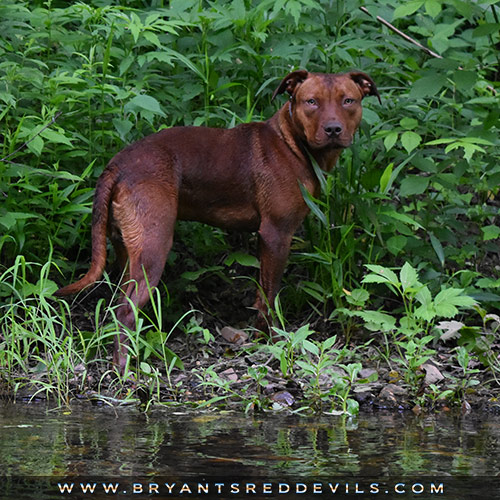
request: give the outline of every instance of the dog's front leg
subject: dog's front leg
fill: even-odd
[[[259,281],[260,287],[257,293],[257,299],[254,307],[258,310],[259,314],[256,325],[258,329],[264,330],[268,330],[272,325],[269,308],[273,308],[275,299],[279,289],[280,283],[286,264],[290,248],[293,232],[289,228],[283,229],[281,224],[277,224],[268,220],[263,220],[258,231],[259,239],[260,277]]]

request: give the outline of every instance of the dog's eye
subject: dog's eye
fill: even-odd
[[[309,105],[313,106],[317,105],[317,103],[315,99],[311,98],[306,101]]]
[[[350,98],[345,98],[343,104],[346,105],[350,105],[354,103],[355,101],[354,99]]]

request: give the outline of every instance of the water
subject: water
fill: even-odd
[[[448,415],[416,416],[412,414],[384,413],[364,414],[353,421],[337,417],[303,417],[275,414],[248,416],[235,413],[181,412],[156,408],[148,417],[133,408],[114,408],[79,405],[67,410],[48,411],[44,406],[0,403],[0,499],[99,498],[434,498],[497,498],[500,494],[500,449],[499,445],[500,417],[489,415]],[[100,483],[120,484],[118,492],[105,494]],[[97,484],[94,493],[82,493],[80,484]],[[60,492],[60,484],[74,485],[71,494]],[[270,492],[264,491],[264,482]]]

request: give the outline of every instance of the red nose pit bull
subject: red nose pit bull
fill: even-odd
[[[333,168],[343,148],[350,146],[362,116],[362,99],[369,95],[380,97],[373,80],[366,73],[322,74],[299,70],[286,76],[275,91],[273,97],[286,92],[291,98],[275,115],[265,122],[242,124],[231,129],[221,129],[201,127],[176,127],[160,131],[129,146],[113,157],[98,180],[93,205],[92,234],[92,259],[90,269],[82,279],[57,291],[55,295],[64,296],[77,293],[100,278],[106,263],[106,234],[110,238],[121,266],[127,269],[121,301],[116,317],[125,328],[134,329],[136,325],[130,301],[140,309],[149,300],[149,288],[157,286],[172,244],[176,219],[198,221],[223,228],[259,232],[260,286],[255,306],[259,312],[261,325],[265,325],[268,315],[267,304],[273,304],[287,260],[292,237],[308,212],[300,188],[300,183],[314,196],[318,195],[319,185],[309,158],[309,153],[326,172]],[[125,368],[127,351],[125,332],[115,337],[113,361],[122,374]]]

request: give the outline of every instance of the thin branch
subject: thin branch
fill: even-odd
[[[50,127],[57,119],[62,113],[60,110],[51,120],[50,122],[39,131],[31,138],[27,141],[25,142],[14,151],[5,157],[1,159],[0,158],[0,162],[6,161],[7,159],[11,157],[24,148],[40,134],[46,129]]]
[[[398,29],[393,25],[389,22],[383,18],[377,15],[376,19],[383,24],[403,38],[411,43],[415,45],[430,55],[434,57],[442,59],[442,56],[434,52],[428,48],[424,46],[414,39],[408,35]],[[369,12],[365,7],[361,6],[360,9],[367,14],[371,16]]]
[[[380,16],[376,15],[376,19],[383,24],[400,36],[435,58],[443,59],[443,57],[426,47],[419,43],[419,42],[400,30],[398,29],[389,22]],[[496,95],[497,93],[496,89],[490,85],[487,85],[487,89]],[[367,14],[372,17],[370,13],[365,7],[361,6],[360,9]],[[459,66],[458,69],[463,71],[463,67]]]

